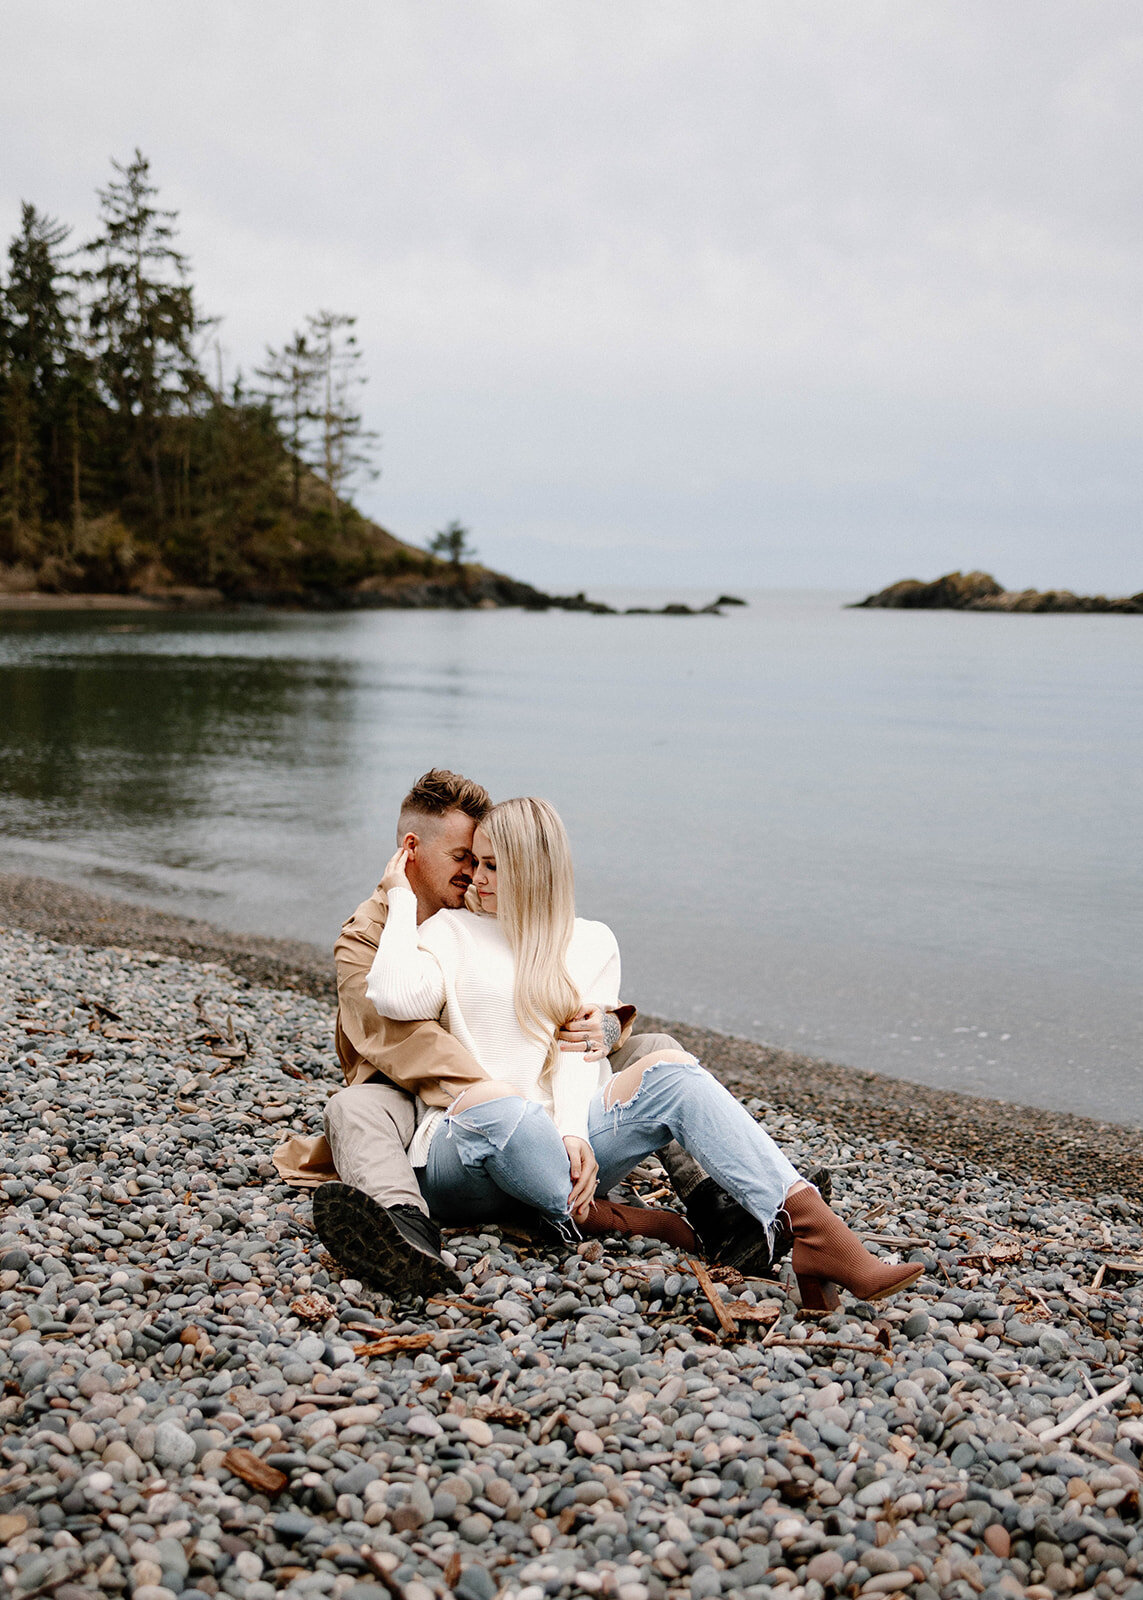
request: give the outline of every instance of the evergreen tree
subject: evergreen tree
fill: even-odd
[[[476,559],[477,552],[469,541],[469,531],[458,521],[454,520],[444,529],[434,535],[428,547],[432,553],[451,562],[454,580],[459,582],[463,575],[463,565]]]
[[[121,465],[120,492],[127,506],[147,507],[153,526],[161,528],[169,499],[164,483],[164,448],[175,444],[175,468],[189,471],[166,420],[191,413],[208,392],[195,349],[195,339],[207,325],[198,312],[187,276],[187,259],[174,247],[176,213],[156,206],[157,188],[150,180],[150,162],[137,150],[130,164],[112,163],[118,176],[100,193],[102,231],[87,247],[97,262],[85,275],[92,291],[88,320],[95,344],[97,379],[116,422],[113,432]]]
[[[263,394],[280,428],[291,457],[291,506],[295,518],[301,513],[301,484],[309,452],[312,427],[320,418],[320,413],[315,409],[321,375],[317,353],[308,343],[306,333],[295,332],[291,340],[279,350],[267,346],[266,366],[254,370],[263,381]]]
[[[371,461],[372,446],[378,434],[364,428],[362,416],[353,403],[354,392],[367,381],[357,368],[362,356],[353,331],[356,317],[322,310],[307,318],[318,385],[317,410],[318,434],[316,463],[326,482],[331,513],[340,521],[341,501],[353,479],[359,476],[377,477]]]
[[[24,202],[20,230],[11,242],[0,337],[0,388],[2,419],[0,423],[0,469],[8,559],[21,559],[45,517],[55,517],[66,503],[68,414],[71,384],[79,365],[73,346],[71,281],[59,251],[71,230]]]
[[[205,328],[175,235],[176,213],[160,207],[147,160],[137,151],[100,193],[100,228],[83,271],[74,271],[64,248],[69,230],[27,204],[0,283],[0,567],[21,566],[41,588],[123,591],[181,583],[210,585],[234,596],[302,599],[316,591],[335,596],[366,579],[407,574],[430,561],[370,524],[345,502],[349,486],[369,465],[373,434],[364,428],[356,397],[364,380],[351,316],[320,311],[282,349],[268,349],[262,395],[246,392],[239,377],[225,392],[221,370],[213,390],[201,370],[196,347]]]

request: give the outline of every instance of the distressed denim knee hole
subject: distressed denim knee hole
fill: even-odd
[[[617,1120],[620,1113],[635,1104],[645,1088],[651,1075],[661,1078],[704,1070],[693,1056],[688,1055],[682,1060],[672,1058],[653,1060],[642,1064],[638,1081],[627,1099],[619,1099],[616,1084],[619,1074],[606,1085],[604,1096],[605,1109],[616,1113]],[[633,1070],[627,1067],[625,1071]]]
[[[480,1102],[458,1113],[446,1112],[447,1137],[458,1136],[458,1148],[475,1157],[481,1154],[486,1155],[492,1151],[503,1151],[522,1121],[532,1103],[519,1096],[503,1096]]]

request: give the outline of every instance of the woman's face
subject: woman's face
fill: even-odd
[[[497,909],[497,873],[495,853],[488,837],[482,826],[477,825],[473,838],[473,853],[476,861],[472,881],[479,898],[482,911],[494,915]]]

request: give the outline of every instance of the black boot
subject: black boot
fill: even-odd
[[[416,1207],[408,1205],[384,1207],[363,1192],[339,1182],[329,1182],[316,1189],[313,1202],[314,1224],[324,1246],[347,1272],[368,1287],[395,1297],[411,1294],[458,1293],[463,1286],[441,1257],[439,1227]]]
[[[793,1235],[780,1211],[770,1239],[763,1225],[735,1200],[712,1177],[707,1177],[692,1192],[685,1203],[687,1215],[708,1258],[719,1264],[737,1269],[745,1277],[768,1277],[789,1252],[793,1243]],[[806,1181],[818,1188],[828,1205],[832,1190],[829,1170],[819,1168],[806,1175]]]

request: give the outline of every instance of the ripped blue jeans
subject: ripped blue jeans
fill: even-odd
[[[660,1061],[647,1067],[635,1092],[626,1103],[607,1104],[615,1090],[608,1084],[595,1095],[589,1111],[588,1136],[599,1165],[597,1192],[603,1196],[643,1159],[673,1138],[725,1189],[769,1230],[799,1173],[735,1097],[691,1057],[682,1062]],[[482,1102],[448,1118],[431,1140],[426,1167],[418,1175],[431,1214],[442,1222],[490,1221],[508,1215],[522,1203],[551,1218],[566,1218],[571,1184],[568,1156],[556,1126],[541,1106],[514,1096]]]

